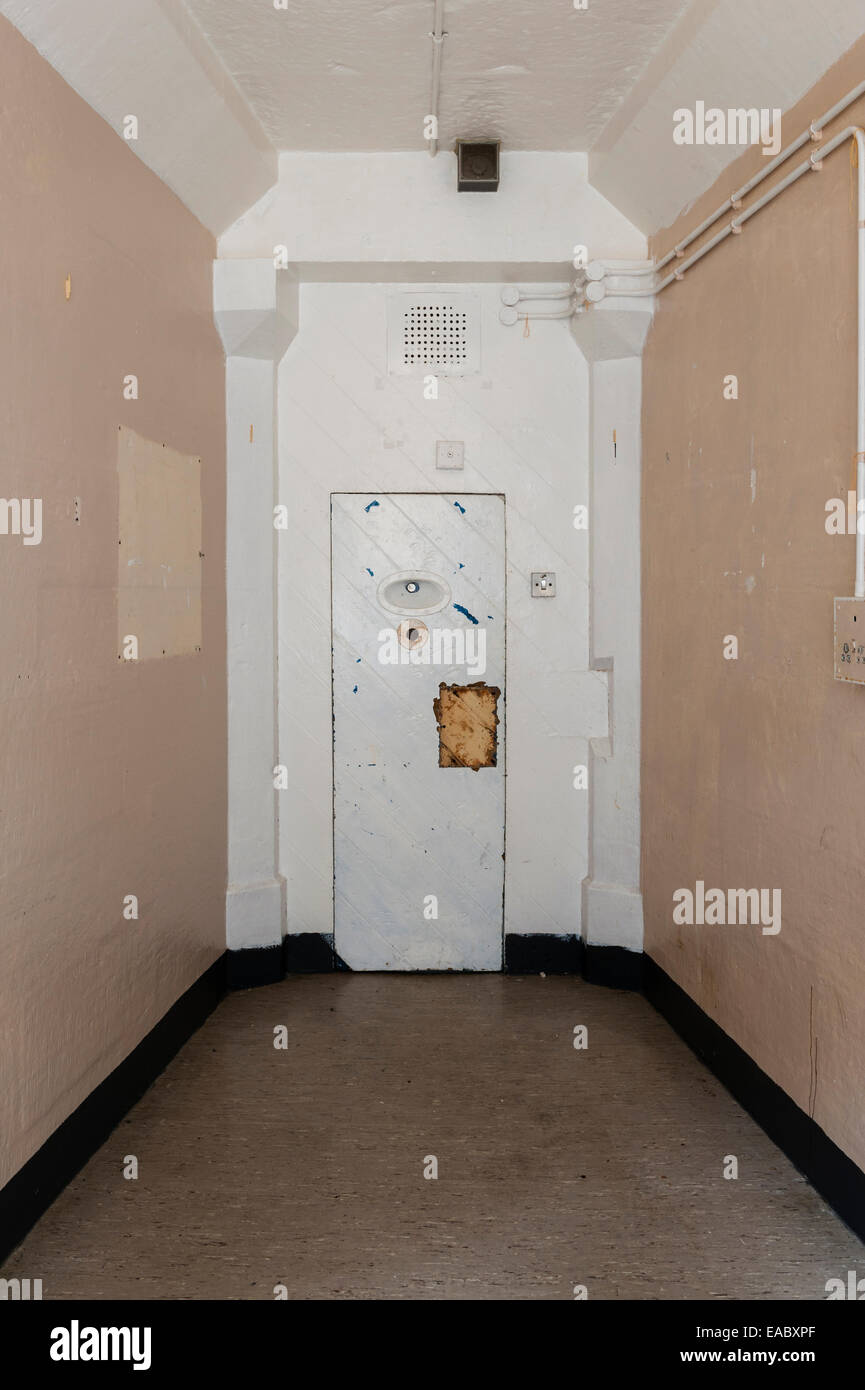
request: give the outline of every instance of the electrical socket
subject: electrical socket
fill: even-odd
[[[541,572],[532,572],[531,579],[531,587],[532,597],[554,597],[556,592],[556,577],[555,572],[543,571]]]

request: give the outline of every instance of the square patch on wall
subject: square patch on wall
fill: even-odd
[[[117,459],[119,506],[118,584],[117,591],[118,654],[127,659],[134,653],[140,660],[197,653],[202,646],[202,551],[201,460],[198,456],[185,455],[160,442],[148,440],[123,425],[118,430]]]

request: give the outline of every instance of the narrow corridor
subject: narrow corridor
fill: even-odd
[[[290,977],[280,984],[229,995],[14,1253],[2,1274],[42,1277],[45,1299],[272,1299],[279,1284],[289,1299],[572,1299],[579,1284],[591,1299],[825,1299],[825,1281],[865,1265],[863,1246],[643,998],[565,977],[336,974]],[[728,1155],[738,1158],[738,1179],[723,1178]],[[129,1155],[138,1159],[138,1179],[123,1179]],[[574,1028],[587,1028],[586,1048],[574,1048]],[[430,1156],[438,1161],[438,1178],[423,1177]]]

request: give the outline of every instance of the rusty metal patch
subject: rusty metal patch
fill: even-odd
[[[500,690],[481,681],[468,685],[439,685],[439,697],[432,702],[439,735],[439,766],[443,768],[462,767],[476,771],[483,767],[496,767],[498,713],[497,706]]]

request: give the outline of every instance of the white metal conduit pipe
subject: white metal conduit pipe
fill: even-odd
[[[655,293],[657,288],[654,283],[649,287],[631,290],[625,290],[617,285],[612,286],[607,284],[607,279],[617,281],[621,279],[627,281],[632,277],[656,276],[656,265],[649,261],[637,261],[608,263],[600,260],[590,262],[583,270],[585,299],[590,303],[596,303],[609,296],[626,293],[647,296]]]
[[[743,198],[767,178],[796,152],[811,141],[821,138],[822,130],[865,93],[865,82],[862,82],[831,108],[818,118],[799,136],[756,175],[731,195],[716,211],[678,243],[656,264],[656,270],[660,270],[672,260],[681,257],[685,249],[695,241],[727,212],[737,208]]]
[[[861,529],[859,519],[865,512],[865,132],[857,126],[848,126],[819,148],[762,196],[735,217],[697,251],[651,289],[619,290],[605,291],[602,281],[588,283],[585,296],[592,303],[608,296],[634,297],[658,293],[683,276],[688,269],[729,236],[740,232],[744,224],[805,174],[821,168],[824,159],[851,139],[855,140],[857,148],[857,232],[858,236],[857,301],[857,505],[855,598],[865,600],[865,530]]]
[[[444,0],[435,0],[434,17],[434,27],[430,35],[433,46],[430,113],[435,123],[433,128],[435,132],[429,143],[430,156],[435,157],[438,151],[438,142],[437,129],[441,72],[443,43],[446,36],[443,26],[443,14]]]
[[[512,306],[521,301],[531,300],[568,298],[574,294],[576,286],[571,284],[561,289],[536,290],[526,291],[514,286],[506,286],[501,293],[502,304]]]
[[[523,290],[515,286],[505,286],[500,293],[503,306],[499,312],[500,322],[507,326],[512,326],[520,320],[535,319],[566,319],[583,312],[584,302],[584,287],[573,284],[564,289],[534,290]],[[555,310],[518,310],[516,306],[524,301],[548,301],[551,300],[565,300],[566,304],[562,308]]]
[[[743,224],[782,193],[789,186],[811,170],[819,169],[823,159],[850,138],[856,138],[858,147],[863,133],[859,128],[850,126],[846,128],[831,140],[814,151],[810,158],[794,168],[788,175],[736,217],[726,224],[695,253],[681,262],[676,269],[651,287],[631,288],[606,288],[602,278],[586,285],[586,297],[592,302],[596,303],[607,297],[631,297],[652,296],[661,292],[677,280],[681,280],[689,269],[729,236],[740,232]],[[669,257],[657,265],[662,265],[668,261]]]
[[[568,306],[562,309],[553,311],[521,312],[511,306],[504,306],[499,313],[499,319],[505,326],[512,326],[521,320],[530,319],[534,320],[543,319],[550,320],[571,318],[576,314],[582,312],[582,306],[573,298]]]
[[[657,268],[654,262],[643,260],[621,261],[617,260],[612,264],[599,260],[592,261],[581,271],[585,281],[600,281],[608,275],[614,276],[641,275],[655,275]]]
[[[727,200],[654,265],[654,272],[660,271],[673,260],[681,260],[687,247],[696,241],[729,211],[738,209],[744,197],[774,173],[784,162],[805,145],[821,139],[823,129],[865,93],[865,80],[819,117],[755,176],[730,195]],[[679,265],[677,274],[667,277],[653,288],[628,291],[602,288],[586,293],[590,302],[598,302],[608,294],[617,295],[627,294],[640,296],[653,294],[665,288],[705,254],[730,234],[732,224],[705,244],[698,254]],[[590,281],[602,282],[607,272],[602,262],[597,261],[590,264],[585,273]],[[625,263],[615,274],[628,274]],[[751,207],[753,211],[766,204],[762,200]],[[799,166],[798,178],[807,166]],[[776,186],[778,191],[786,185],[786,181]],[[828,145],[822,147],[824,154],[830,151]]]

